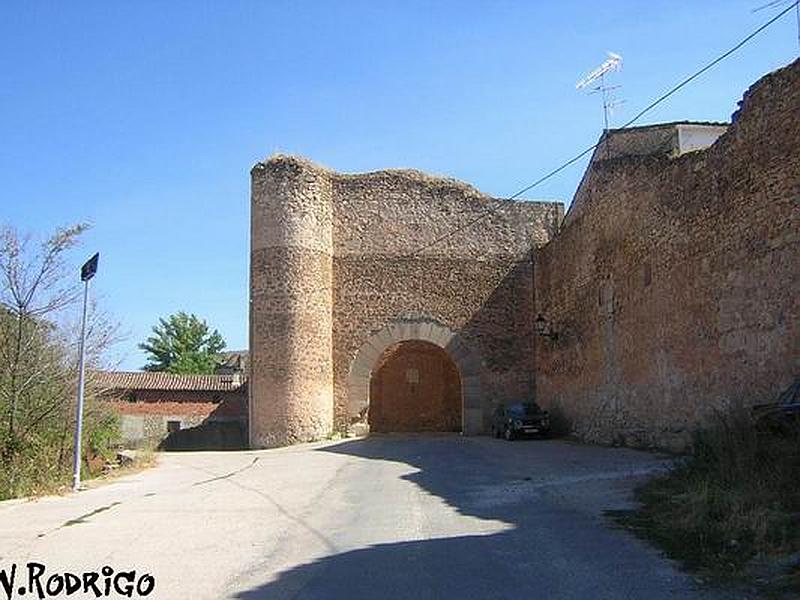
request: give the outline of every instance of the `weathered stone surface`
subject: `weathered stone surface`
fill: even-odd
[[[251,410],[250,445],[257,447],[268,447],[323,438],[331,432],[333,392],[331,345],[332,275],[332,209],[330,181],[324,173],[303,161],[275,160],[267,165],[259,164],[252,171],[251,292],[250,319],[251,374],[250,385]]]
[[[533,304],[530,246],[547,242],[564,214],[562,204],[491,199],[464,183],[411,171],[386,171],[356,175],[339,174],[295,157],[277,156],[253,168],[251,282],[251,443],[255,446],[270,446],[323,437],[334,427],[344,432],[367,414],[369,376],[387,346],[402,340],[425,340],[446,349],[457,338],[456,365],[472,378],[462,403],[472,409],[473,432],[484,430],[493,402],[532,392],[528,373],[532,359],[531,317]],[[438,243],[440,236],[463,228],[461,232]]]
[[[295,157],[277,156],[255,166],[252,173],[251,331],[251,444],[276,445],[322,437],[332,430],[367,429],[370,378],[387,347],[405,340],[424,340],[445,348],[460,375],[464,433],[486,432],[493,403],[534,395],[585,439],[600,442],[681,448],[710,411],[728,405],[770,401],[796,375],[800,316],[800,62],[762,78],[747,94],[734,123],[708,149],[686,153],[675,123],[612,133],[598,148],[560,231],[564,209],[557,203],[512,202],[490,198],[464,183],[407,170],[343,175]],[[558,337],[536,337],[532,324],[540,312]],[[702,137],[704,125],[682,124]],[[712,140],[724,129],[716,124]]]
[[[797,375],[800,311],[800,63],[796,63],[764,78],[746,94],[741,113],[726,133],[710,148],[675,158],[667,156],[621,156],[592,162],[558,237],[535,254],[537,308],[560,334],[556,341],[538,339],[535,369],[539,401],[569,418],[579,436],[592,441],[679,448],[688,442],[691,430],[714,410],[735,404],[768,402]]]

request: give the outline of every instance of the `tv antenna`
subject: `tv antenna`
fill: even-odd
[[[604,116],[604,130],[608,130],[610,118],[613,108],[623,102],[613,99],[613,91],[621,86],[608,86],[605,79],[607,75],[613,72],[621,70],[623,61],[620,55],[609,51],[607,59],[600,65],[576,83],[576,89],[584,89],[589,88],[589,93],[600,93],[602,96]]]
[[[800,47],[800,0],[772,0],[750,11],[754,13],[764,10],[766,10],[793,4],[795,8],[798,34],[797,35],[798,47]]]

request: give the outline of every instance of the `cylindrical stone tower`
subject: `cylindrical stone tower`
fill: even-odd
[[[331,432],[333,415],[332,306],[332,217],[331,184],[327,171],[299,158],[276,155],[263,163],[256,164],[251,173],[250,353],[249,378],[250,400],[250,447],[271,447],[323,438]]]

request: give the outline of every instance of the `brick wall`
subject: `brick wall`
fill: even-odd
[[[124,394],[124,399],[114,402],[115,409],[120,413],[129,414],[174,414],[197,415],[206,417],[213,416],[223,418],[247,418],[247,408],[246,403],[247,395],[245,390],[231,392],[223,391],[152,390],[133,390]]]
[[[718,407],[771,401],[797,375],[800,316],[800,210],[800,61],[763,78],[748,91],[732,126],[711,148],[676,158],[665,156],[633,156],[594,161],[585,176],[561,233],[535,255],[536,311],[543,314],[559,334],[558,340],[537,339],[534,368],[539,402],[567,418],[584,439],[605,442],[619,441],[638,445],[683,446],[691,429]]]
[[[176,390],[131,390],[123,392],[107,391],[104,395],[109,407],[120,416],[124,443],[133,446],[149,443],[153,444],[163,441],[168,435],[167,422],[178,421],[183,429],[216,423],[238,424],[243,432],[247,427],[247,393],[245,389],[234,392],[220,391]],[[213,436],[208,438],[207,449],[215,448]]]

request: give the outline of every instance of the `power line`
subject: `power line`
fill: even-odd
[[[773,0],[756,8],[750,11],[754,13],[767,9],[774,8],[782,4],[786,4],[789,0]],[[800,47],[800,2],[796,2],[794,5],[796,9],[797,37],[798,47]]]
[[[779,13],[774,17],[755,30],[737,44],[696,72],[682,81],[642,110],[632,119],[623,125],[622,128],[628,127],[656,106],[675,93],[692,81],[738,50],[763,31],[781,18],[800,4],[800,0],[798,0]]]
[[[800,0],[797,0],[752,32],[735,45],[697,71],[684,79],[648,105],[618,129],[624,129],[632,125],[654,108],[694,80],[737,51],[788,13],[794,9],[800,10]],[[515,199],[546,181],[573,164],[597,148],[604,141],[602,136],[600,141],[582,151],[570,159],[504,200],[508,201]],[[497,207],[484,206],[482,213],[470,221],[437,238],[416,250],[404,255],[406,257],[414,256],[438,244],[448,238],[472,226],[508,205],[501,205]]]

